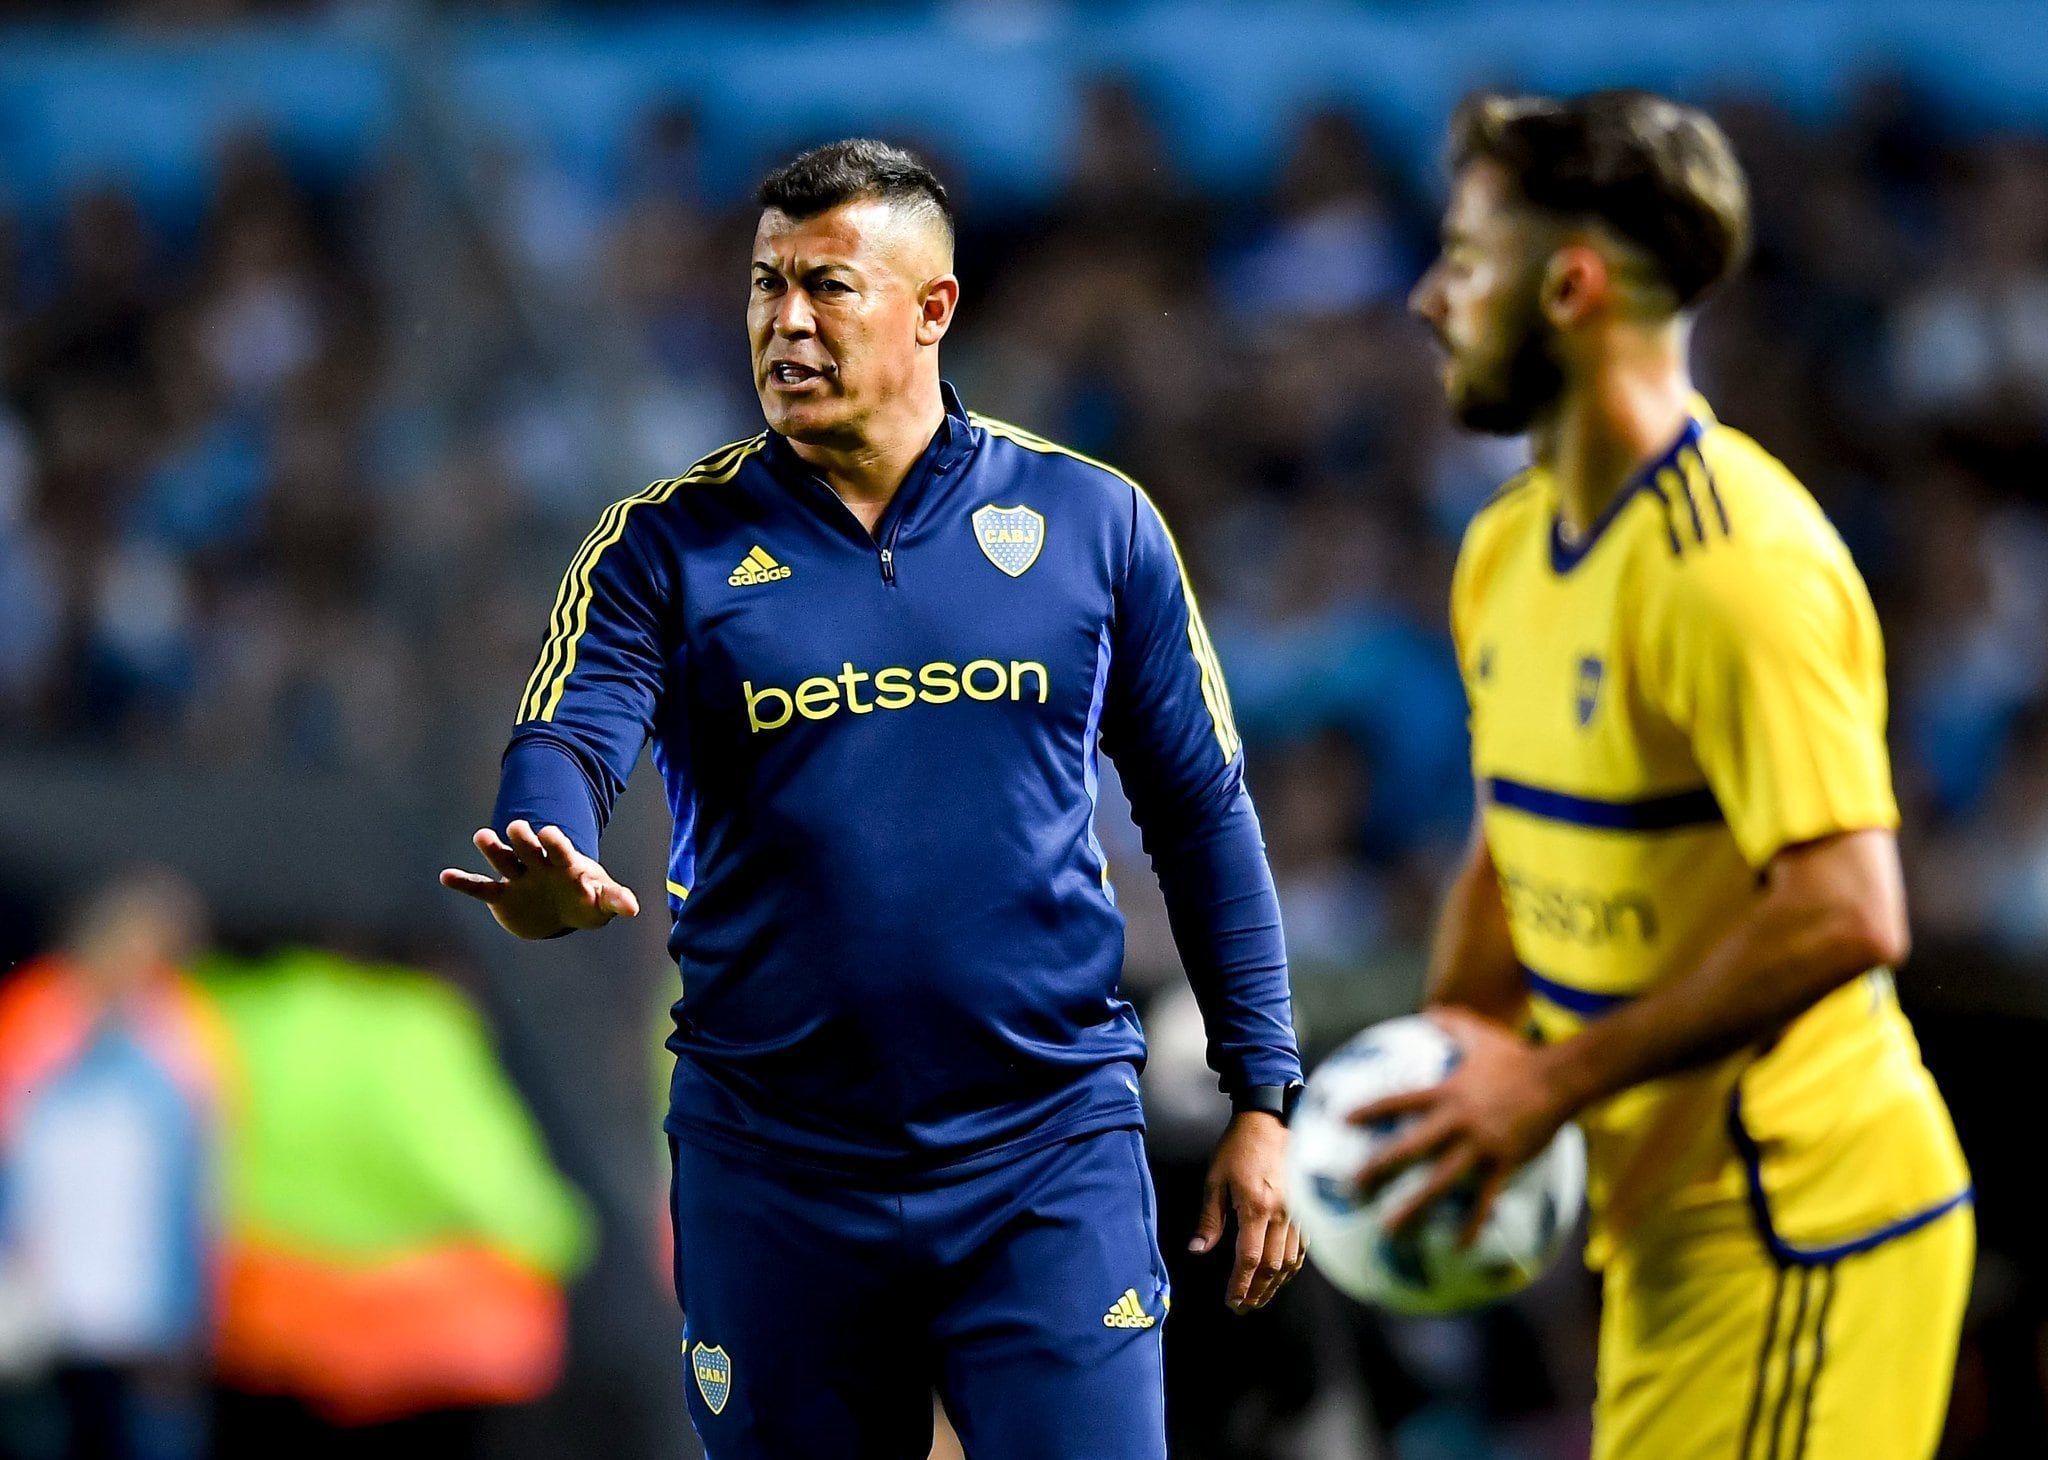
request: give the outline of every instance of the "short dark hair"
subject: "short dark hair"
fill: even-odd
[[[755,194],[759,205],[801,220],[852,201],[877,199],[930,211],[942,221],[950,239],[954,231],[954,214],[946,188],[923,159],[906,150],[869,137],[837,141],[807,151],[766,175]]]
[[[1450,159],[1454,171],[1483,160],[1505,168],[1526,204],[1555,216],[1598,220],[1651,257],[1683,309],[1691,306],[1740,265],[1750,246],[1750,210],[1747,180],[1726,135],[1707,114],[1646,91],[1613,88],[1566,99],[1485,93],[1469,96],[1455,111],[1450,128]]]

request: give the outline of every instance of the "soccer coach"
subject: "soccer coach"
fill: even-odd
[[[666,886],[684,994],[676,1005],[670,1116],[678,1274],[693,1421],[712,1460],[918,1460],[931,1445],[929,1391],[938,1387],[974,1460],[1156,1460],[1166,1454],[1160,1336],[1169,1296],[1140,1134],[1141,1030],[1119,991],[1124,930],[1094,831],[1098,741],[1118,763],[1208,1027],[1210,1056],[1236,1108],[1215,1157],[1195,1250],[1217,1244],[1229,1208],[1239,1231],[1228,1302],[1258,1308],[1302,1265],[1301,1236],[1282,1210],[1283,1117],[1300,1082],[1278,908],[1222,676],[1171,536],[1150,499],[1123,474],[1017,428],[965,412],[937,363],[959,296],[946,190],[916,157],[858,139],[804,153],[761,184],[748,309],[755,386],[770,429],[610,507],[570,564],[506,754],[492,825],[474,838],[496,875],[441,874],[520,938],[546,938],[638,913],[638,899],[596,860],[601,827],[648,740],[675,819]]]

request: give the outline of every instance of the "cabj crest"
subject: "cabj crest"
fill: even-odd
[[[1576,716],[1578,726],[1582,729],[1589,727],[1597,709],[1604,676],[1604,664],[1597,655],[1584,655],[1578,661],[1576,681]]]
[[[1020,577],[1036,560],[1044,543],[1046,524],[1043,515],[1025,506],[1004,507],[988,504],[974,512],[971,519],[977,543],[986,557],[1009,577]]]
[[[707,1406],[714,1415],[721,1414],[730,1398],[733,1368],[731,1357],[720,1346],[710,1346],[698,1341],[692,1352],[691,1361],[694,1377]]]

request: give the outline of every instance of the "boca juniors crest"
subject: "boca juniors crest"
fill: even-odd
[[[973,512],[971,520],[977,543],[989,561],[1011,578],[1019,577],[1033,565],[1043,546],[1046,528],[1045,517],[1025,506],[1002,507],[990,503]]]
[[[733,1367],[731,1357],[719,1346],[710,1346],[698,1341],[692,1352],[691,1360],[694,1377],[707,1406],[715,1416],[721,1413],[730,1399]]]
[[[1597,709],[1604,673],[1603,662],[1598,656],[1586,655],[1579,659],[1576,680],[1576,714],[1578,726],[1583,730],[1589,726]]]

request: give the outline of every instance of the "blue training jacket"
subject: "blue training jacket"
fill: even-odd
[[[1221,673],[1169,532],[1149,498],[1121,473],[1014,427],[965,412],[948,385],[945,421],[871,534],[777,434],[763,433],[609,508],[569,567],[506,754],[494,821],[557,825],[588,855],[648,740],[675,818],[667,886],[683,995],[674,1008],[671,1135],[760,1159],[871,1177],[978,1167],[1072,1135],[1142,1125],[1135,1079],[1145,1048],[1134,1010],[1119,994],[1124,931],[1094,830],[1098,739],[1119,766],[1210,1033],[1210,1061],[1228,1089],[1300,1079],[1278,907]]]

